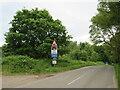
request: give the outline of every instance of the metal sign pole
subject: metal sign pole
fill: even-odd
[[[54,67],[56,67],[54,66],[58,63],[57,62],[56,60],[58,59],[54,57],[52,62]]]
[[[57,41],[53,41],[51,48],[51,56],[53,59],[52,63],[55,68],[55,64],[57,64],[57,60],[56,62],[58,56],[57,51],[57,46],[58,46],[56,42]]]
[[[55,57],[52,59],[55,60]],[[55,64],[54,62],[54,66],[55,68]]]

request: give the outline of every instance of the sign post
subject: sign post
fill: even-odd
[[[56,42],[57,41],[53,41],[51,48],[51,56],[53,59],[52,63],[54,66],[54,68],[57,63],[57,60],[56,62],[58,55],[57,49],[58,51],[57,46],[58,46]]]
[[[56,58],[53,58],[52,64],[54,65],[54,68],[57,63]]]

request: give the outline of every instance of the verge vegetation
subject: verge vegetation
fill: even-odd
[[[57,60],[58,63],[54,68],[51,63],[52,61],[52,59],[34,59],[27,56],[23,56],[19,55],[20,56],[11,56],[5,57],[1,60],[3,60],[2,65],[3,63],[2,69],[3,73],[1,74],[6,75],[13,75],[28,74],[38,74],[53,73],[60,72],[68,70],[70,70],[82,67],[94,65],[104,65],[104,63],[102,62],[95,62],[89,61],[73,60],[66,60],[62,59]]]
[[[120,90],[120,65],[119,64],[115,64],[114,66],[115,68],[116,78],[118,82],[118,87]]]

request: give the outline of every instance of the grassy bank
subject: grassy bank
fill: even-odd
[[[9,57],[4,57],[2,60],[2,71],[3,73],[1,74],[6,75],[14,75],[29,74],[39,74],[54,73],[60,72],[68,70],[76,69],[82,67],[96,65],[104,65],[104,63],[102,62],[93,62],[89,61],[73,60],[66,60],[60,59],[62,60],[58,59],[57,61],[57,65],[55,67],[51,64],[52,60],[53,59],[36,59],[30,58],[26,56],[7,56]]]
[[[116,78],[118,82],[118,87],[120,90],[120,65],[116,64],[114,66],[115,68]]]

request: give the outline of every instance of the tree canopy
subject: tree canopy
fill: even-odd
[[[113,54],[117,57],[118,57],[116,61],[117,62],[119,61],[120,63],[120,50],[119,46],[120,48],[120,42],[119,44],[120,38],[120,2],[99,2],[97,10],[98,10],[98,14],[95,16],[93,16],[91,20],[92,24],[91,26],[90,24],[90,32],[91,36],[90,37],[93,42],[93,43],[98,44],[103,43],[108,44]]]
[[[14,19],[10,22],[11,26],[8,33],[7,31],[6,35],[5,33],[6,38],[6,42],[7,44],[3,46],[3,50],[7,53],[5,55],[13,54],[16,55],[26,55],[35,58],[46,58],[50,57],[50,48],[53,40],[57,40],[56,41],[59,46],[59,49],[63,50],[64,46],[70,41],[68,40],[72,37],[69,35],[67,35],[67,31],[65,27],[66,26],[63,26],[60,20],[54,20],[47,10],[38,10],[38,8],[35,9],[30,10],[26,9],[22,9],[21,11],[17,11],[15,17],[14,15]],[[62,52],[58,53],[61,54],[62,54]]]

